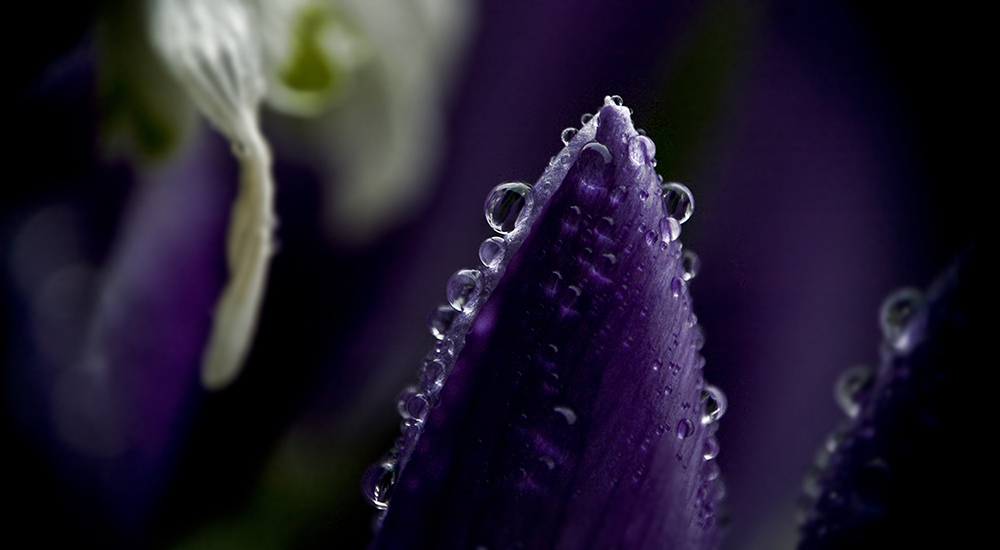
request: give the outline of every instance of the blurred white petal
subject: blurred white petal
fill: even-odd
[[[150,23],[154,47],[202,113],[230,139],[241,167],[240,188],[231,216],[227,250],[230,278],[216,307],[214,323],[202,366],[202,381],[208,389],[221,389],[233,381],[242,367],[255,331],[273,245],[273,185],[269,147],[260,131],[257,113],[265,89],[258,29],[253,8],[241,0],[153,0]]]

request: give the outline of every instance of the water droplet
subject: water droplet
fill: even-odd
[[[666,212],[670,216],[676,219],[681,224],[685,223],[691,216],[694,210],[694,198],[692,193],[685,185],[675,182],[669,182],[661,184],[661,195]]]
[[[681,278],[673,277],[670,284],[672,293],[675,298],[680,296],[684,288],[684,282]]]
[[[543,289],[549,297],[555,296],[558,292],[562,285],[563,275],[558,271],[553,271],[547,276],[545,281],[543,284]]]
[[[858,365],[845,370],[838,378],[835,385],[835,401],[849,418],[855,418],[860,411],[860,407],[863,400],[873,387],[875,377],[872,369],[865,365]]]
[[[485,204],[485,216],[491,228],[501,234],[507,234],[513,231],[521,221],[521,214],[527,211],[531,201],[531,186],[520,182],[507,182],[496,186],[489,194]]]
[[[582,158],[589,152],[591,157],[595,153],[600,156],[604,164],[610,164],[613,160],[613,156],[605,145],[595,141],[593,141],[586,144],[581,150],[579,157]]]
[[[577,420],[577,416],[575,412],[571,408],[564,406],[557,406],[552,409],[563,416],[569,425],[574,425]]]
[[[639,189],[638,194],[640,200],[645,201],[649,196],[649,194],[647,190],[643,189]]]
[[[600,235],[606,237],[610,237],[613,231],[615,225],[614,220],[610,217],[606,216],[598,220],[595,227],[595,231]]]
[[[679,221],[672,217],[665,217],[660,220],[659,225],[660,232],[662,236],[663,242],[668,243],[678,239],[681,233],[681,227]]]
[[[593,119],[594,115],[589,113],[584,113],[581,117],[580,119],[581,125],[585,125],[591,121]]]
[[[414,393],[408,397],[405,406],[406,411],[409,417],[419,420],[424,420],[429,409],[429,402],[427,396],[422,393]]]
[[[631,137],[628,143],[629,157],[634,164],[641,166],[648,163],[652,163],[655,159],[656,148],[654,142],[648,137],[644,135],[638,135]]]
[[[621,96],[617,95],[612,95],[609,99],[614,105],[618,106],[622,106],[623,104],[623,100]]]
[[[561,139],[564,145],[568,145],[578,132],[576,128],[571,127],[567,127],[562,131],[561,135]]]
[[[370,466],[363,476],[363,489],[366,496],[375,507],[380,510],[387,510],[391,496],[392,490],[395,484],[396,468],[396,462],[391,459],[384,459]]]
[[[701,398],[704,412],[701,421],[704,426],[718,421],[725,414],[727,406],[727,399],[724,393],[718,387],[711,385],[706,385],[702,390]]]
[[[501,262],[506,251],[506,242],[500,237],[495,236],[483,241],[479,248],[479,257],[484,266],[489,267],[495,267]]]
[[[419,389],[415,386],[408,386],[401,391],[397,396],[396,400],[398,413],[405,419],[411,417],[407,405],[410,398],[418,393]]]
[[[428,320],[428,324],[431,334],[438,340],[443,340],[455,319],[457,312],[454,308],[447,304],[443,304],[436,307],[431,313]]]
[[[692,335],[691,339],[692,345],[696,350],[700,350],[704,347],[705,341],[705,335],[699,324],[692,327]],[[703,368],[705,363],[705,359],[699,355],[695,359],[695,368]]]
[[[582,292],[580,288],[574,285],[570,285],[565,288],[559,295],[557,299],[561,306],[565,309],[572,309]]]
[[[607,276],[613,273],[614,270],[617,263],[617,259],[615,255],[611,253],[605,253],[598,259],[596,271],[603,276]]]
[[[676,432],[678,439],[686,439],[694,433],[694,425],[690,420],[686,418],[682,418],[677,425]]]
[[[703,458],[706,460],[711,460],[717,457],[720,449],[720,447],[717,439],[713,436],[706,439],[703,450]]]
[[[880,310],[880,325],[886,342],[899,351],[907,351],[915,345],[916,336],[913,331],[907,330],[924,300],[922,292],[918,289],[910,287],[906,287],[897,290],[890,294],[883,303]]]
[[[448,281],[446,287],[446,295],[449,302],[455,309],[461,311],[478,296],[482,288],[482,284],[481,275],[479,271],[468,269],[463,269],[456,272]]]
[[[645,238],[647,245],[652,245],[657,242],[658,236],[656,232],[651,230],[646,233]]]
[[[683,250],[681,261],[682,261],[683,278],[685,281],[689,281],[695,278],[700,270],[700,259],[694,251],[690,249]]]
[[[432,393],[438,391],[442,386],[447,370],[445,365],[441,360],[433,359],[425,363],[421,371],[419,376],[421,384],[421,390],[428,393]]]
[[[541,347],[539,351],[539,359],[544,362],[549,363],[555,363],[558,352],[558,347],[554,344],[548,344]]]

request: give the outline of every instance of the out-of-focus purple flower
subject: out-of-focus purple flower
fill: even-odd
[[[963,548],[979,544],[987,534],[986,511],[974,503],[983,496],[975,468],[971,474],[960,474],[980,438],[981,418],[989,414],[987,401],[979,394],[969,376],[989,356],[987,326],[989,311],[984,299],[989,289],[983,255],[979,249],[968,249],[929,289],[926,297],[917,289],[905,288],[888,296],[881,313],[884,338],[878,370],[864,369],[846,371],[838,389],[849,419],[833,433],[818,457],[818,466],[824,468],[810,479],[811,498],[802,529],[801,549],[874,548],[926,545]]]
[[[450,306],[441,306],[441,342],[425,361],[419,385],[401,396],[404,433],[392,455],[372,468],[371,489],[375,502],[388,508],[375,548],[708,548],[715,543],[715,509],[722,492],[717,483],[715,423],[726,407],[721,392],[703,382],[699,350],[705,341],[691,307],[687,286],[696,257],[682,250],[679,231],[694,207],[689,191],[675,184],[664,184],[654,171],[656,150],[652,140],[634,129],[627,109],[611,98],[581,130],[567,129],[562,136],[567,145],[530,191],[503,184],[487,199],[487,218],[504,237],[485,241],[480,251],[485,268],[459,271],[449,282]]]

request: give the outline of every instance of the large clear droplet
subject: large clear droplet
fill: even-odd
[[[506,244],[502,237],[493,236],[483,241],[479,248],[479,257],[484,266],[489,267],[496,267],[503,259],[504,254],[506,250]]]
[[[912,347],[914,336],[907,328],[924,301],[922,292],[918,289],[910,287],[905,287],[895,291],[888,296],[883,303],[880,310],[880,325],[886,342],[898,350],[904,351]]]
[[[715,437],[709,437],[705,442],[703,450],[703,458],[706,460],[711,460],[717,457],[720,449],[718,441]]]
[[[428,393],[432,393],[438,391],[443,385],[447,370],[444,362],[438,359],[434,359],[425,363],[419,374],[421,390]]]
[[[861,403],[873,386],[875,377],[872,369],[865,365],[858,365],[845,370],[838,378],[835,385],[835,399],[837,403],[847,416],[853,419],[859,414]]]
[[[576,128],[571,127],[567,127],[562,131],[561,136],[561,140],[564,145],[568,145],[578,132]]]
[[[446,296],[451,306],[460,311],[462,310],[479,295],[482,289],[482,279],[481,274],[478,270],[462,269],[453,274],[446,284]]]
[[[661,184],[661,195],[667,215],[672,217],[682,224],[686,222],[691,216],[694,210],[694,200],[692,192],[683,184],[675,182],[669,182]]]
[[[458,312],[451,306],[447,304],[443,304],[436,307],[431,313],[428,320],[428,326],[432,335],[438,340],[442,340],[450,329]]]
[[[594,115],[589,113],[584,113],[581,117],[580,119],[581,125],[585,125],[590,122],[593,118]]]
[[[682,259],[681,257],[683,274],[682,276],[685,281],[689,281],[696,277],[700,269],[700,259],[694,251],[690,249],[685,249],[682,254]]]
[[[644,135],[638,135],[631,137],[628,143],[629,157],[633,163],[640,166],[648,163],[652,163],[655,159],[656,148],[654,142],[648,137]]]
[[[531,187],[525,183],[517,182],[507,182],[496,186],[489,194],[485,204],[485,216],[492,229],[501,234],[507,234],[513,231],[521,220],[521,215],[530,204],[530,195]]]
[[[408,403],[411,397],[419,393],[419,389],[415,386],[408,386],[401,391],[397,396],[396,400],[397,404],[397,410],[400,416],[405,419],[411,417],[408,408]]]
[[[618,95],[612,95],[609,99],[614,105],[618,106],[622,106],[624,102],[622,97]]]
[[[613,156],[606,146],[596,141],[593,141],[586,144],[582,149],[578,157],[578,161],[589,156],[592,163],[594,159],[600,158],[602,163],[606,165],[612,163],[613,159]]]
[[[409,417],[422,421],[425,417],[430,407],[427,396],[422,393],[415,393],[408,398],[405,406]]]
[[[727,406],[727,400],[725,394],[718,388],[712,385],[706,385],[702,390],[701,398],[702,400],[704,413],[701,420],[703,425],[711,424],[718,421],[725,413]]]
[[[391,496],[392,490],[395,484],[396,470],[396,462],[391,459],[384,459],[370,466],[363,476],[362,481],[363,490],[366,496],[375,507],[380,510],[387,510]]]

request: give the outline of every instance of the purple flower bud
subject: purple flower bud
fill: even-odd
[[[481,268],[483,286],[461,304],[463,309],[426,363],[448,360],[447,382],[430,400],[439,404],[427,413],[419,440],[404,435],[391,454],[369,471],[369,494],[387,510],[374,548],[700,548],[713,546],[716,530],[715,510],[723,493],[714,459],[719,449],[714,434],[726,403],[721,392],[703,382],[699,350],[704,340],[688,294],[691,260],[682,251],[679,220],[669,217],[678,197],[665,203],[655,165],[653,141],[636,131],[620,98],[614,97],[579,131],[562,135],[567,144],[519,205],[520,197],[492,195],[486,206],[507,204],[503,212],[516,219],[499,224],[505,234],[504,251],[500,266]]]

